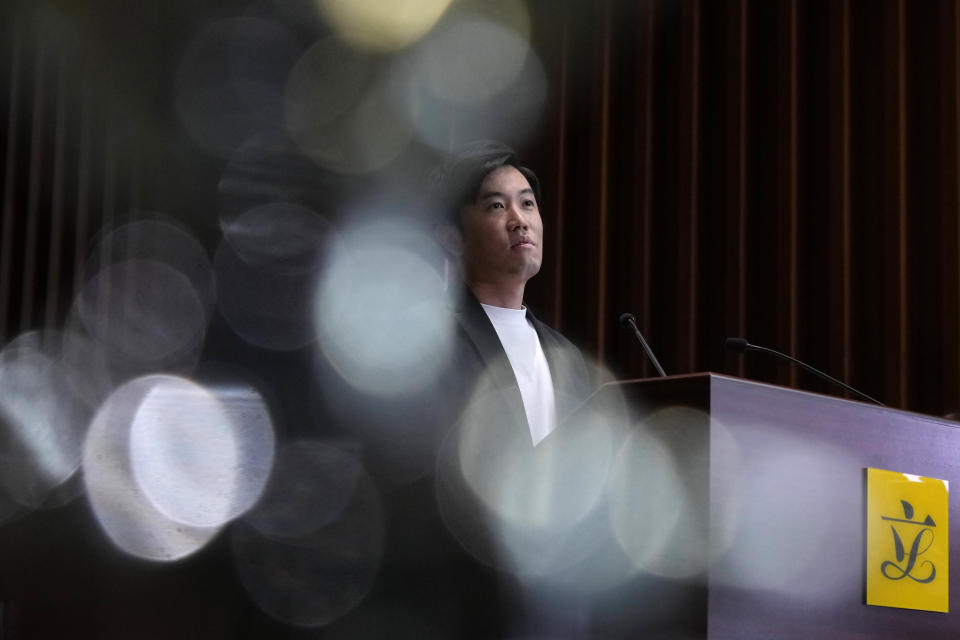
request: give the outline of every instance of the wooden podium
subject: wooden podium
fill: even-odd
[[[635,491],[654,494],[674,487],[657,487],[660,460],[668,460],[665,483],[681,484],[684,508],[675,513],[653,573],[669,588],[687,589],[673,613],[647,616],[620,627],[617,634],[651,637],[770,638],[960,638],[960,508],[955,491],[949,500],[950,521],[955,529],[951,539],[950,606],[949,614],[865,605],[865,468],[869,467],[948,480],[952,487],[960,487],[960,425],[943,419],[708,373],[607,384],[595,395],[594,404],[619,396],[628,410],[630,429],[645,432],[636,466],[655,467]],[[646,607],[644,599],[659,589],[643,588],[639,579],[629,599],[620,599],[620,606]],[[670,625],[668,617],[684,618],[679,626]],[[660,458],[650,459],[651,441]]]

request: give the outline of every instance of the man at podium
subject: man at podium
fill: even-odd
[[[472,144],[450,158],[434,174],[434,186],[442,218],[436,226],[436,236],[457,267],[464,285],[451,287],[455,292],[452,304],[460,330],[458,337],[472,359],[455,361],[456,373],[465,386],[474,387],[483,375],[506,396],[503,400],[512,408],[522,408],[522,415],[514,416],[520,425],[525,422],[532,446],[538,444],[556,427],[559,410],[561,417],[574,399],[583,400],[591,390],[586,366],[579,351],[563,336],[535,317],[523,303],[526,282],[540,271],[543,255],[544,227],[540,210],[541,196],[539,180],[532,170],[523,166],[512,149],[498,142],[485,141]]]
[[[390,515],[388,548],[376,598],[402,608],[428,627],[456,637],[501,637],[539,631],[571,627],[553,611],[554,596],[542,600],[525,576],[539,572],[543,553],[557,537],[529,518],[544,518],[540,504],[563,485],[554,480],[554,451],[565,419],[592,391],[587,365],[577,347],[541,321],[524,305],[525,283],[539,272],[544,255],[544,229],[539,182],[535,173],[521,164],[513,150],[498,142],[486,141],[472,144],[448,159],[431,174],[431,197],[436,215],[435,236],[447,255],[448,324],[453,336],[441,374],[420,407],[431,432],[436,463],[428,476],[385,497]],[[547,457],[551,463],[547,472],[537,460]]]

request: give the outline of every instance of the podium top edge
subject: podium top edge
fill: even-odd
[[[617,380],[605,383],[598,388],[597,392],[604,388],[640,385],[650,388],[679,383],[694,387],[701,386],[711,388],[714,383],[742,385],[749,387],[759,387],[793,394],[804,395],[823,401],[851,404],[884,412],[894,412],[932,420],[952,426],[960,427],[960,423],[948,419],[942,416],[917,412],[890,406],[884,407],[856,399],[804,390],[771,383],[707,371],[673,375]]]

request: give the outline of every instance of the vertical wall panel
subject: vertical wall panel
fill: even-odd
[[[908,287],[906,270],[907,224],[907,132],[906,128],[907,106],[905,66],[906,62],[905,19],[904,0],[894,0],[885,6],[886,29],[885,84],[884,106],[886,130],[885,148],[885,194],[884,219],[885,239],[884,278],[886,294],[883,315],[885,323],[884,340],[890,346],[886,356],[891,364],[885,368],[885,396],[892,405],[902,406],[908,398],[907,379],[908,356],[907,325],[907,295]]]
[[[46,61],[46,46],[42,39],[37,42],[32,81],[33,87],[33,95],[31,103],[31,117],[32,121],[30,142],[27,204],[25,210],[24,254],[21,275],[20,316],[20,329],[24,330],[33,326],[33,314],[36,303],[34,298],[37,275],[38,228],[39,224],[41,194],[40,190],[43,173],[48,170],[43,161],[45,155],[44,148],[46,100],[45,87]]]
[[[73,294],[77,294],[82,284],[82,267],[85,254],[90,218],[90,188],[92,161],[91,154],[94,141],[94,129],[92,123],[94,115],[92,88],[85,82],[80,91],[79,102],[79,128],[76,177],[77,182],[75,210],[74,265]]]
[[[830,354],[828,361],[830,367],[842,380],[852,381],[851,352],[852,335],[851,294],[851,168],[850,41],[850,0],[829,3],[830,34],[828,120],[829,207],[832,214],[827,228],[829,243],[829,295],[828,312],[831,318],[831,329],[826,341]]]
[[[56,78],[53,165],[52,195],[50,209],[50,220],[47,257],[47,270],[44,327],[55,327],[59,319],[59,301],[61,293],[61,275],[63,252],[64,216],[65,197],[64,193],[66,130],[66,75],[63,62],[58,60]]]
[[[748,151],[749,119],[747,63],[750,37],[748,20],[749,0],[738,0],[729,10],[729,27],[727,33],[731,80],[726,112],[730,118],[726,146],[728,155],[725,168],[725,181],[729,186],[728,209],[731,220],[727,225],[726,260],[727,287],[725,297],[731,309],[732,319],[728,321],[729,335],[745,337],[748,295],[746,274],[748,267],[747,256],[748,230],[748,170],[747,157]],[[745,359],[736,356],[734,372],[739,376],[745,375]]]
[[[610,181],[609,175],[611,95],[612,90],[611,69],[611,31],[611,10],[610,1],[606,0],[602,3],[602,30],[603,36],[601,48],[601,90],[600,109],[598,197],[597,214],[598,218],[597,251],[598,260],[597,264],[596,301],[597,318],[596,325],[596,346],[598,354],[604,354],[606,350],[607,312],[606,304],[608,284],[607,280],[609,195]]]
[[[640,274],[631,274],[631,280],[641,289],[636,292],[640,313],[638,320],[642,332],[650,337],[656,301],[652,298],[654,262],[653,257],[653,221],[654,213],[652,205],[653,173],[653,131],[654,123],[653,102],[655,58],[657,3],[649,2],[642,5],[638,33],[641,44],[641,59],[638,65],[637,86],[639,90],[637,104],[638,126],[635,131],[634,156],[642,160],[636,187],[639,191],[635,198],[640,204],[639,215],[641,219],[640,230],[639,256]],[[656,373],[648,358],[641,354],[642,367],[632,367],[631,371],[641,372],[646,377]]]
[[[780,58],[778,97],[777,134],[779,140],[778,167],[778,183],[777,214],[783,221],[777,244],[780,280],[776,289],[782,312],[777,314],[779,322],[778,348],[794,354],[800,353],[797,331],[798,302],[800,290],[798,270],[798,213],[798,111],[800,107],[798,101],[798,21],[796,0],[791,0],[782,5],[778,19],[780,36],[779,40],[784,43]],[[796,386],[798,377],[796,368],[786,368],[786,381],[791,386]]]
[[[696,367],[698,321],[697,317],[699,240],[699,171],[700,149],[699,145],[700,53],[700,3],[695,0],[687,0],[681,5],[680,71],[681,75],[680,116],[678,124],[678,183],[679,189],[677,205],[678,231],[677,239],[679,244],[676,253],[679,294],[677,298],[677,361],[681,371],[690,371]]]
[[[18,177],[17,168],[17,149],[20,126],[19,114],[22,36],[19,29],[15,28],[13,37],[9,43],[10,53],[10,79],[8,97],[9,115],[7,125],[7,139],[4,157],[4,176],[2,200],[3,206],[0,230],[0,341],[6,342],[11,336],[10,320],[13,318],[12,307],[13,254],[16,212],[15,191]]]
[[[562,34],[560,42],[557,100],[556,162],[553,173],[557,178],[554,185],[553,220],[551,238],[552,251],[555,258],[553,309],[552,320],[553,324],[558,330],[563,331],[563,315],[558,311],[564,308],[564,289],[563,284],[566,273],[564,266],[564,246],[566,206],[567,195],[566,190],[565,168],[567,161],[567,133],[569,126],[567,113],[569,96],[569,48],[570,8],[568,3],[563,3]]]
[[[943,404],[943,411],[960,410],[957,400],[960,396],[960,320],[960,225],[957,220],[960,207],[960,109],[960,12],[957,1],[943,1],[940,6],[941,42],[941,55],[943,63],[941,70],[942,97],[941,106],[942,147],[941,156],[941,244],[943,276],[941,296],[943,300],[942,327],[942,348],[939,366],[942,372],[942,394],[949,404]]]

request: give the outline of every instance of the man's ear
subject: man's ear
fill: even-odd
[[[433,229],[434,237],[441,246],[449,255],[459,258],[463,252],[463,239],[461,231],[457,226],[447,223],[437,223]]]

